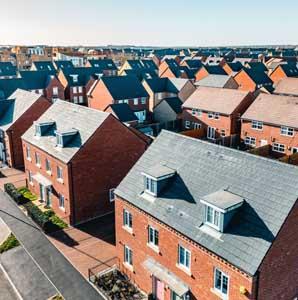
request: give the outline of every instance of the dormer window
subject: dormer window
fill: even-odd
[[[176,171],[166,166],[162,165],[157,165],[152,167],[148,170],[147,171],[142,173],[144,177],[145,185],[145,193],[152,195],[156,197],[162,189],[167,183],[168,179],[172,177],[176,174]]]
[[[35,135],[37,136],[41,136],[41,128],[40,124],[35,124]]]
[[[35,127],[35,136],[39,136],[39,137],[44,135],[46,131],[47,131],[51,128],[50,127],[54,125],[56,123],[53,121],[38,121],[34,123]]]
[[[56,140],[57,146],[62,147],[63,147],[63,139],[61,134],[56,134]]]
[[[68,129],[70,130],[56,131],[56,144],[58,147],[62,147],[62,148],[66,146],[66,144],[70,142],[71,140],[78,132],[76,129]]]
[[[200,201],[204,206],[204,224],[209,226],[217,230],[217,231],[224,232],[225,229],[235,213],[237,209],[241,207],[245,200],[240,196],[228,191],[224,190],[220,190],[205,196]]]

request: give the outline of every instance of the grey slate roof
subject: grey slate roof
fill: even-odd
[[[10,62],[0,62],[0,77],[5,76],[16,76],[17,74],[16,75],[17,70],[15,66]]]
[[[196,82],[195,85],[198,86],[213,87],[220,88],[224,88],[231,78],[231,76],[227,75],[223,75],[211,74]]]
[[[137,117],[131,109],[129,105],[126,103],[123,103],[119,104],[111,104],[107,107],[110,107],[114,113],[117,118],[122,122],[127,122],[138,121],[138,119]]]
[[[296,167],[229,148],[198,140],[166,131],[162,132],[126,176],[116,190],[116,194],[206,248],[251,275],[255,274],[273,241],[298,198],[298,168]],[[232,193],[244,198],[245,202],[237,212],[219,239],[206,233],[199,229],[203,221],[203,204],[199,202],[203,197],[219,190],[228,189]],[[144,189],[143,179],[141,173],[160,163],[178,172],[154,202],[147,201],[140,195]]]
[[[55,125],[43,136],[39,137],[35,136],[35,129],[34,125],[27,130],[22,137],[26,141],[37,147],[67,164],[80,149],[101,125],[110,114],[74,104],[61,100],[57,100],[36,122],[43,122],[54,121]],[[71,130],[70,129],[79,131],[70,142],[64,148],[56,147],[56,142],[55,131],[63,132]]]
[[[153,166],[147,170],[146,169],[146,174],[153,177],[157,179],[162,177],[169,176],[175,174],[176,171],[166,166],[161,164],[158,164]]]
[[[29,109],[41,96],[33,92],[26,91],[24,90],[18,89],[6,100],[0,100],[0,111],[3,111],[0,116],[0,128],[5,131]]]

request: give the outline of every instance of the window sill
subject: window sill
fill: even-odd
[[[41,169],[41,165],[40,164],[36,164],[36,166],[40,169]]]
[[[63,179],[59,179],[58,177],[57,181],[62,184],[64,183]]]
[[[187,274],[187,275],[192,276],[191,271],[190,269],[184,266],[177,263],[176,264],[177,269],[178,268]]]
[[[122,226],[123,229],[132,235],[133,235],[133,229],[127,226]]]
[[[27,161],[32,162],[32,159],[31,158],[27,158],[26,157]]]
[[[228,298],[228,296],[223,294],[215,289],[213,288],[211,288],[210,291],[215,295],[221,299],[223,300],[227,300]]]
[[[59,209],[64,212],[65,212],[65,208],[64,207],[60,207],[59,205]]]
[[[52,172],[50,171],[46,171],[46,173],[50,176],[52,176]]]
[[[134,270],[133,266],[125,262],[123,262],[123,266],[130,271],[133,272]]]
[[[149,243],[147,243],[147,246],[152,249],[152,250],[158,254],[160,253],[159,248],[159,247]]]

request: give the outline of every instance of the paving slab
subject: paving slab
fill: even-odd
[[[11,300],[19,300],[19,299],[14,290],[9,282],[4,273],[0,267],[0,299]]]

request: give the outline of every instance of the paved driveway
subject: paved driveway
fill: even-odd
[[[88,269],[92,268],[109,260],[116,256],[114,228],[114,215],[110,214],[77,227],[78,228],[68,228],[62,231],[57,232],[50,237],[51,242],[55,245],[84,277],[88,278]]]

